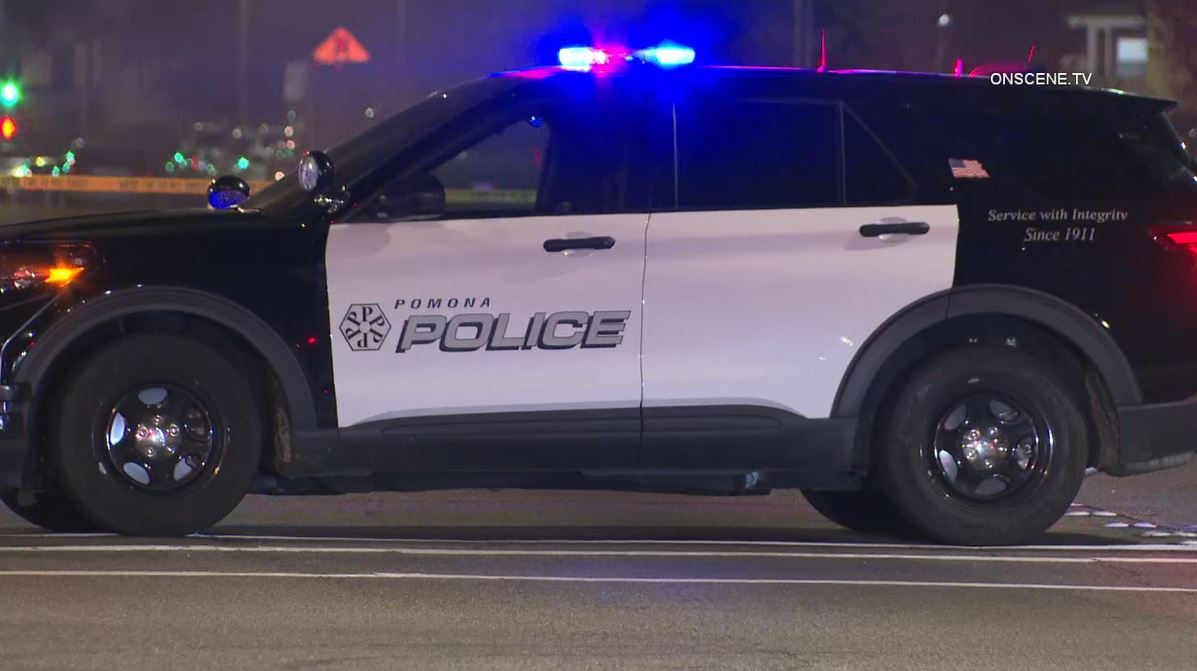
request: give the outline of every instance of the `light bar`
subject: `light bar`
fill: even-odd
[[[561,66],[567,69],[588,70],[593,67],[610,65],[612,61],[612,56],[608,51],[592,47],[567,47],[559,50],[558,57]]]
[[[563,48],[558,51],[558,59],[561,66],[566,69],[583,71],[598,70],[608,70],[636,60],[652,64],[664,69],[669,69],[691,64],[695,61],[696,54],[692,48],[666,41],[656,46],[634,51],[621,47],[604,47],[576,46]]]
[[[692,48],[670,42],[664,42],[657,46],[637,51],[635,55],[641,60],[667,69],[691,64],[695,61],[696,53]]]

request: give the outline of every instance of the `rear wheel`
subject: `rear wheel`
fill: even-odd
[[[139,335],[119,340],[83,362],[66,381],[49,434],[49,461],[64,492],[81,512],[103,528],[131,535],[186,535],[212,526],[230,512],[244,496],[258,467],[263,439],[260,408],[247,375],[209,345],[181,336]]]
[[[926,536],[946,543],[975,545],[1023,544],[1038,537],[1064,514],[1081,486],[1088,454],[1081,402],[1055,368],[1023,351],[1010,347],[972,346],[949,351],[919,367],[891,399],[881,423],[876,449],[876,474],[886,494],[903,517]]]
[[[87,517],[81,513],[62,495],[47,493],[38,494],[36,500],[28,505],[20,503],[16,492],[0,494],[0,501],[12,512],[27,522],[49,531],[77,533],[95,531],[99,528]]]

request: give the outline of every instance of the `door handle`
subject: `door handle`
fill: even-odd
[[[924,222],[903,222],[897,223],[866,224],[859,227],[859,232],[862,237],[876,237],[891,234],[923,235],[929,232],[930,226]]]
[[[616,242],[614,238],[607,236],[598,236],[600,237],[580,238],[550,239],[543,242],[543,247],[546,252],[561,252],[569,250],[580,249],[607,250],[613,248]]]

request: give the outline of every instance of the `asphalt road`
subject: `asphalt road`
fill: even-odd
[[[726,498],[597,492],[464,491],[295,498],[251,497],[212,533],[180,540],[126,539],[103,535],[59,536],[42,534],[7,515],[0,517],[0,669],[385,669],[418,668],[533,669],[565,668],[724,669],[1188,669],[1197,668],[1197,529],[1185,531],[1197,494],[1197,466],[1131,479],[1090,478],[1072,512],[1035,547],[1002,549],[942,548],[853,535],[822,520],[792,491],[757,497]],[[1123,515],[1118,505],[1135,506],[1136,516]]]

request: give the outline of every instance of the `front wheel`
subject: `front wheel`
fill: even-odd
[[[972,346],[944,352],[916,369],[891,399],[883,415],[875,448],[876,474],[890,500],[901,515],[923,534],[945,543],[969,545],[1004,545],[1031,542],[1062,517],[1080,488],[1088,456],[1086,432],[1079,399],[1055,368],[1023,351],[1010,347]]]
[[[258,468],[263,440],[260,406],[247,375],[209,345],[186,337],[162,335],[136,335],[119,340],[85,360],[65,382],[50,428],[47,450],[58,482],[75,507],[102,528],[130,535],[179,536],[206,529],[227,515],[243,498]]]
[[[64,497],[58,494],[40,493],[32,503],[21,503],[16,492],[0,494],[0,501],[13,513],[27,522],[48,531],[71,533],[93,532],[99,530],[95,524]]]
[[[867,488],[853,491],[822,491],[802,489],[801,493],[810,505],[819,513],[829,520],[845,528],[862,534],[907,537],[913,535],[912,530],[898,514],[883,492],[876,489]]]

